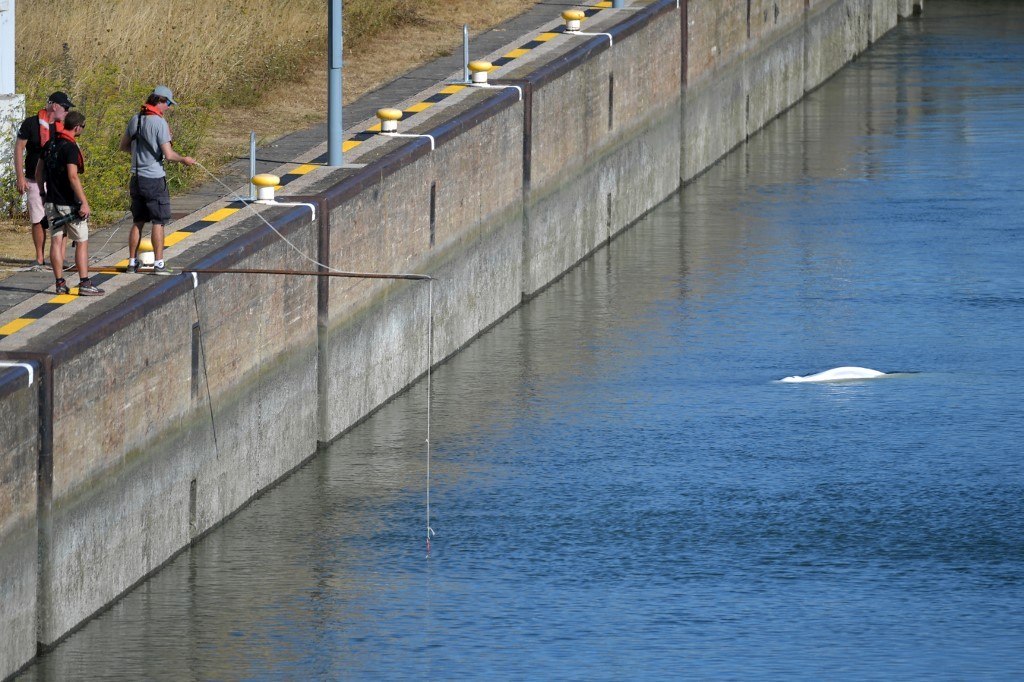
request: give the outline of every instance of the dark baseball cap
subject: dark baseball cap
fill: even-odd
[[[66,109],[70,109],[75,106],[67,94],[60,91],[58,91],[53,93],[49,96],[48,101],[59,105]]]

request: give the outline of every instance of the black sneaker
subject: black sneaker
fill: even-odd
[[[59,295],[70,294],[70,289],[67,285],[66,280],[62,278],[56,281],[55,288],[55,293]]]
[[[141,270],[142,265],[140,260],[136,260],[135,264],[129,268],[130,271],[136,273],[136,274],[140,273],[140,268]]]
[[[30,271],[35,272],[44,272],[50,269],[48,265],[44,262],[34,262],[29,268]]]
[[[153,270],[153,274],[158,275],[169,275],[173,274],[173,270],[165,266],[154,265]]]
[[[81,296],[102,296],[106,291],[97,287],[88,280],[80,282],[77,293]]]

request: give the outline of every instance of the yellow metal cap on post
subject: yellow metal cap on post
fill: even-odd
[[[139,263],[143,266],[150,267],[154,265],[155,260],[154,246],[150,237],[146,237],[141,239],[138,245],[136,256]]]
[[[274,190],[280,183],[280,178],[275,175],[267,173],[255,175],[251,180],[252,184],[256,186],[257,190],[257,202],[274,202]]]
[[[275,175],[266,173],[256,175],[251,179],[252,183],[258,187],[267,187],[274,188],[280,184],[280,178]]]
[[[469,63],[468,67],[471,72],[471,81],[476,84],[487,84],[487,73],[495,68],[491,62],[480,60],[476,60]]]
[[[398,129],[398,121],[403,118],[403,112],[395,108],[382,108],[377,111],[377,116],[381,122],[381,132],[386,133],[395,133]]]
[[[566,32],[571,33],[579,32],[582,22],[585,18],[585,12],[578,10],[567,10],[562,12],[562,17],[565,21],[566,28]]]

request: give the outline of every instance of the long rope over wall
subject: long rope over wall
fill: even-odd
[[[183,269],[193,277],[193,296],[199,330],[200,350],[215,446],[219,450],[209,378],[203,328],[197,294],[200,274],[209,275],[233,274],[238,275],[302,276],[365,279],[381,279],[426,281],[428,285],[428,310],[426,352],[427,417],[425,446],[426,450],[426,557],[430,557],[431,537],[437,535],[431,526],[431,432],[433,341],[433,288],[434,278],[428,275],[409,273],[381,273],[340,271],[320,262],[306,254],[296,246],[259,213],[255,211],[251,202],[241,197],[220,179],[201,164],[197,163],[208,175],[225,188],[234,199],[241,202],[282,240],[306,260],[317,266],[321,270],[309,271],[286,269],[231,268],[218,269],[208,268]]]

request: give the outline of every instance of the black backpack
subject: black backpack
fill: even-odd
[[[62,173],[67,173],[60,161],[58,151],[62,146],[70,143],[59,137],[50,141],[43,147],[41,152],[44,166],[44,181],[49,183],[51,178],[56,178]]]

